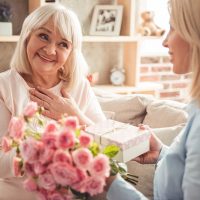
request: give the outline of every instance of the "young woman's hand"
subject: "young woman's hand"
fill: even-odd
[[[141,164],[155,164],[157,162],[160,152],[162,148],[163,144],[152,131],[148,126],[141,124],[143,125],[139,125],[139,128],[145,130],[147,129],[148,130],[151,132],[150,141],[150,150],[148,152],[143,154],[139,156],[134,159],[133,160]]]

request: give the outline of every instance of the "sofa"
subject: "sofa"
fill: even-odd
[[[112,118],[118,121],[131,124],[135,126],[141,123],[149,125],[153,130],[156,135],[161,139],[164,144],[170,145],[176,135],[180,133],[184,126],[186,122],[187,118],[187,113],[185,109],[186,104],[170,100],[159,100],[149,95],[129,94],[125,95],[111,94],[101,90],[94,88],[94,91],[103,111],[108,118]],[[135,187],[150,199],[153,199],[153,180],[155,168],[153,164],[146,165],[142,165],[134,161],[130,161],[127,163],[128,171],[131,173],[139,176],[139,182]],[[105,195],[100,197],[94,199],[105,199]]]

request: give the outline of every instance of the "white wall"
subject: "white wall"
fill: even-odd
[[[169,21],[168,4],[168,0],[136,0],[137,6],[137,12],[138,17],[137,22],[138,24],[141,23],[140,13],[146,10],[154,11],[155,15],[154,18],[154,22],[159,26],[165,29],[165,34],[163,37],[159,38],[144,38],[142,39],[141,48],[141,54],[145,56],[160,55],[167,55],[167,52],[168,50],[162,46],[162,42],[166,35],[169,29]]]

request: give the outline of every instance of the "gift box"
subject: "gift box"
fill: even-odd
[[[86,132],[92,135],[93,136],[95,141],[100,145],[104,147],[108,145],[114,144],[121,148],[120,149],[119,153],[116,155],[115,159],[120,162],[127,162],[136,157],[148,151],[149,151],[150,141],[149,143],[150,137],[150,131],[148,130],[140,130],[138,127],[112,120],[108,120],[102,121],[86,128]]]

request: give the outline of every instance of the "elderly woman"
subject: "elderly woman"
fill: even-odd
[[[14,53],[11,63],[11,69],[0,74],[0,111],[1,115],[0,132],[0,139],[7,134],[7,130],[9,122],[12,116],[21,114],[26,104],[31,100],[38,102],[39,105],[44,107],[43,115],[47,118],[58,120],[62,114],[77,116],[81,125],[89,125],[95,122],[105,119],[100,107],[85,76],[87,65],[83,57],[81,50],[82,37],[81,28],[77,17],[73,12],[58,4],[46,5],[39,8],[29,15],[24,22],[19,40]],[[22,187],[23,178],[14,178],[12,171],[12,160],[14,152],[4,153],[0,151],[0,199],[5,200],[30,200],[35,199],[34,195],[25,191]]]

